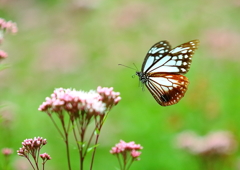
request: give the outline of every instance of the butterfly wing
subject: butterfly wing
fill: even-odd
[[[183,97],[187,89],[189,83],[187,77],[177,74],[169,74],[153,73],[150,78],[149,76],[149,81],[147,81],[145,85],[151,93],[152,95],[159,104],[163,106],[167,106],[175,104]]]
[[[170,51],[167,53],[163,53],[166,55],[162,55],[158,57],[160,58],[154,62],[147,68],[147,67],[149,65],[145,64],[143,71],[144,69],[146,73],[156,72],[169,73],[180,74],[184,74],[188,72],[192,61],[192,57],[199,44],[199,40],[193,40],[188,42],[187,42],[176,47],[171,50],[168,49],[166,49]],[[146,60],[147,59],[146,64],[151,62],[150,58],[149,57],[145,59]],[[149,53],[151,50],[150,48]],[[154,54],[158,55],[157,53]]]
[[[146,56],[142,65],[142,70],[140,71],[145,72],[146,72],[150,66],[151,66],[157,61],[161,59],[168,54],[171,49],[171,48],[170,44],[166,41],[161,41],[157,43],[152,46],[148,52]]]

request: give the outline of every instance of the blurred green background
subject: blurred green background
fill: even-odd
[[[239,112],[240,88],[240,0],[197,0],[193,1],[187,0],[174,1],[166,0],[129,0],[68,0],[0,0],[0,17],[17,23],[19,31],[15,36],[7,34],[3,43],[0,48],[8,53],[9,57],[1,63],[10,65],[10,67],[0,72],[0,101],[3,106],[1,110],[2,119],[0,133],[0,148],[7,147],[13,148],[15,152],[11,159],[14,169],[28,169],[24,158],[19,157],[15,154],[24,139],[39,136],[47,138],[48,143],[41,151],[50,154],[53,159],[47,163],[47,169],[56,170],[68,169],[65,157],[65,149],[62,139],[46,114],[37,110],[39,106],[57,87],[81,89],[86,91],[97,88],[97,86],[112,87],[121,94],[122,100],[111,112],[102,130],[94,166],[95,170],[117,169],[118,165],[117,159],[109,154],[109,150],[122,139],[127,142],[134,141],[144,147],[141,157],[141,161],[134,163],[130,170],[169,170],[202,169],[198,159],[175,147],[176,135],[185,130],[192,130],[200,135],[204,135],[211,131],[218,130],[226,130],[233,133],[238,142],[240,138],[240,116]],[[191,82],[186,95],[178,104],[167,107],[160,107],[147,90],[143,91],[139,86],[138,77],[132,78],[136,71],[119,66],[119,63],[132,67],[134,62],[139,70],[146,53],[153,44],[161,40],[168,40],[173,47],[194,39],[200,39],[200,45],[194,56],[191,68],[187,76]],[[223,166],[219,169],[239,169],[240,154],[238,150],[230,156],[232,167]],[[73,169],[78,169],[78,158],[73,140],[71,146]],[[88,159],[86,163],[86,169],[88,169]]]

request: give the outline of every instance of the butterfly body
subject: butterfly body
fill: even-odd
[[[195,49],[197,49],[199,42],[198,40],[193,40],[186,43],[180,45],[172,49],[170,45],[167,41],[161,41],[153,45],[148,52],[145,58],[140,72],[136,72],[136,76],[137,74],[141,83],[145,84],[148,89],[158,103],[163,106],[167,106],[175,104],[183,97],[187,89],[189,83],[188,78],[183,75],[188,72],[192,61],[192,57],[194,53]]]

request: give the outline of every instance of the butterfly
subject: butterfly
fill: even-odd
[[[167,106],[172,105],[178,103],[180,99],[184,97],[186,91],[189,83],[188,78],[183,75],[188,72],[191,64],[193,55],[199,44],[199,40],[193,40],[182,44],[172,49],[168,41],[161,41],[153,45],[148,52],[146,56],[142,65],[141,71],[137,71],[135,75],[139,76],[139,80],[144,84],[158,103],[163,106]]]

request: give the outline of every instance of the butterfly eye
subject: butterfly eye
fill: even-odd
[[[180,45],[172,49],[170,45],[167,41],[161,41],[153,45],[148,52],[143,62],[141,72],[136,73],[139,77],[141,82],[145,84],[150,92],[158,103],[163,106],[166,106],[178,103],[179,100],[184,96],[187,89],[189,83],[187,77],[182,75],[188,72],[191,64],[193,55],[199,44],[199,40],[193,40],[186,43]]]

